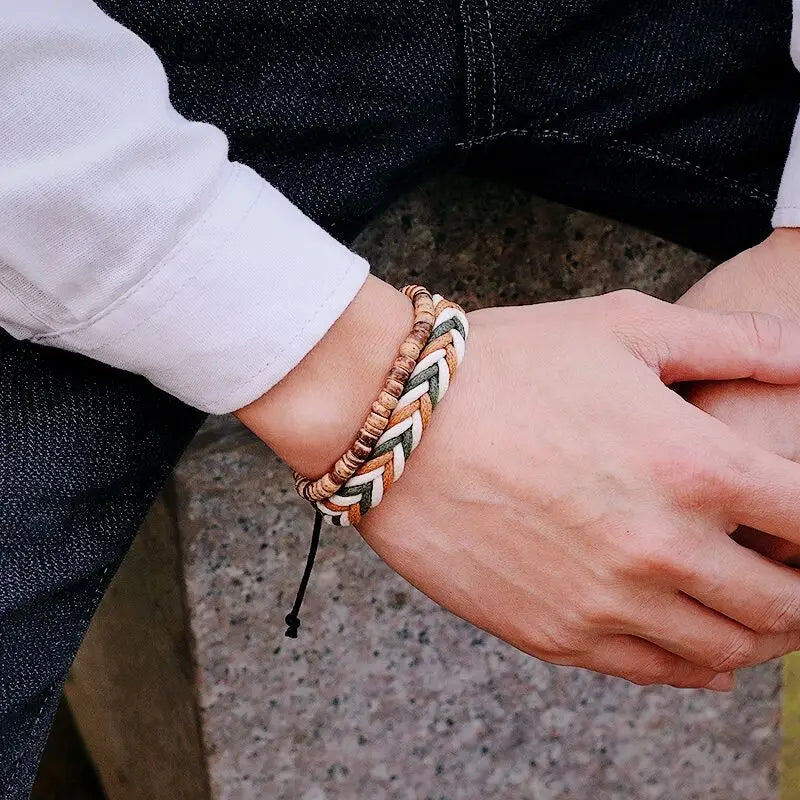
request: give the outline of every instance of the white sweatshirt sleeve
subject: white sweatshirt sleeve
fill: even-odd
[[[0,325],[16,337],[71,350],[147,377],[151,382],[195,406],[217,414],[239,408],[257,398],[289,372],[322,337],[363,285],[368,264],[334,240],[248,167],[228,160],[226,138],[216,127],[185,120],[170,106],[166,76],[155,54],[145,43],[100,11],[91,0],[0,0]]]
[[[793,137],[779,192],[777,205],[773,218],[773,227],[800,227],[800,116],[795,126]],[[796,67],[800,70],[800,0],[793,0],[793,26],[791,46],[792,59]]]

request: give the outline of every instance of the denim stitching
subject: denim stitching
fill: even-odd
[[[472,144],[476,145],[481,144],[511,135],[531,135],[532,131],[525,129],[510,129],[508,130],[481,137],[473,140]],[[469,147],[471,143],[463,142],[457,142],[456,147],[463,149]]]
[[[775,198],[769,194],[725,175],[716,175],[706,168],[687,160],[650,147],[639,145],[615,138],[601,142],[626,152],[669,165],[689,168],[699,175],[707,178],[718,185],[726,185],[741,192],[752,199],[773,204]],[[577,144],[591,144],[585,138],[563,131],[552,129],[544,129],[538,132],[525,129],[511,129],[488,136],[473,140],[472,145],[482,144],[508,136],[529,136],[541,139],[557,139]],[[458,143],[457,147],[464,148],[466,143]]]
[[[496,54],[489,0],[484,0],[486,10],[491,59],[492,81],[492,101],[490,131],[490,136],[494,134],[496,118],[497,100],[497,73]]]
[[[467,65],[466,73],[467,95],[466,101],[469,127],[467,148],[473,144],[477,128],[477,108],[475,82],[475,55],[471,13],[469,5],[472,0],[461,0],[460,8],[464,33],[464,42]]]
[[[12,767],[13,772],[10,774],[8,786],[12,788],[19,774],[23,759],[28,752],[33,742],[37,727],[44,713],[46,707],[54,692],[54,687],[50,686],[43,699],[36,717],[30,729],[27,743],[24,745]],[[103,582],[112,565],[106,565],[101,574],[99,579],[98,586],[93,596],[92,605],[94,605],[103,592]],[[91,618],[91,613],[83,617],[82,626],[87,625]]]
[[[13,771],[9,777],[8,788],[13,789],[21,767],[23,759],[31,747],[37,727],[43,715],[45,709],[55,689],[51,686],[47,690],[30,730],[28,737],[12,767]]]
[[[683,167],[689,167],[698,175],[703,176],[721,185],[727,185],[744,193],[752,199],[765,201],[771,204],[775,201],[770,195],[758,189],[746,185],[725,175],[716,175],[706,168],[687,160],[655,149],[647,146],[639,145],[615,138],[611,138],[606,142],[626,152],[648,158],[667,165]],[[553,138],[576,143],[588,143],[584,138],[562,131],[550,129],[542,129],[537,136],[542,139]]]

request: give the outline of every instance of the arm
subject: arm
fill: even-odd
[[[765,241],[715,269],[688,292],[679,302],[692,307],[729,311],[748,309],[776,314],[790,320],[800,320],[800,119],[798,119],[784,173],[773,221],[775,232]],[[800,460],[800,389],[793,387],[774,387],[746,381],[732,384],[709,384],[694,386],[689,397],[699,406],[732,425],[746,437],[788,458]],[[761,539],[759,547],[783,558],[796,556],[796,549],[783,542]],[[796,65],[800,67],[800,12],[796,1],[792,45],[792,56]]]
[[[246,405],[282,378],[320,339],[364,284],[368,264],[332,239],[248,167],[228,161],[226,138],[218,129],[181,118],[170,105],[166,78],[157,57],[141,40],[106,16],[89,0],[70,2],[0,0],[0,324],[15,336],[83,353],[109,364],[138,373],[194,406],[221,413]]]
[[[752,377],[776,381],[800,381],[800,332],[787,325],[782,346],[754,335],[751,319],[685,311],[629,293],[602,298],[476,314],[468,357],[401,482],[363,525],[363,535],[390,564],[444,606],[535,656],[628,677],[639,682],[727,688],[731,669],[780,654],[798,645],[800,578],[779,565],[755,563],[725,536],[728,526],[743,523],[788,530],[800,542],[800,519],[790,499],[800,491],[800,469],[742,442],[663,386],[679,379]],[[353,436],[411,320],[408,305],[393,288],[366,276],[366,264],[321,231],[250,170],[227,160],[224,137],[215,129],[182,120],[169,106],[163,73],[149,49],[86,1],[21,3],[0,0],[4,18],[0,38],[0,319],[15,335],[70,349],[138,373],[196,406],[217,412],[233,409],[292,465],[315,476],[331,463]],[[745,606],[732,588],[739,575],[748,575]],[[762,319],[760,332],[783,330]]]

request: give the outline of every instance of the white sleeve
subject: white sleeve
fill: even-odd
[[[773,218],[773,227],[800,227],[800,116],[796,122],[789,155],[786,163],[779,193],[777,206]],[[791,46],[792,59],[796,67],[800,70],[800,0],[793,0],[793,26]]]
[[[144,42],[100,11],[91,0],[0,0],[0,325],[17,337],[71,350],[136,373],[194,406],[216,413],[237,409],[257,398],[289,372],[322,337],[359,290],[369,272],[367,263],[334,240],[247,166],[228,161],[226,137],[215,127],[185,120],[170,106],[166,76],[155,54]]]

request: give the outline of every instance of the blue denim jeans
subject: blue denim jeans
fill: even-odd
[[[717,257],[727,256],[765,236],[800,96],[800,81],[788,57],[791,5],[787,0],[642,0],[616,4],[597,0],[347,0],[334,4],[308,0],[100,0],[99,5],[154,46],[168,71],[173,102],[184,115],[216,124],[229,134],[233,158],[248,163],[343,242],[399,193],[444,170],[461,169],[502,177],[558,201],[619,218]],[[0,332],[0,799],[27,798],[65,676],[101,596],[163,481],[202,421],[202,415],[139,379],[74,355],[22,343]]]

